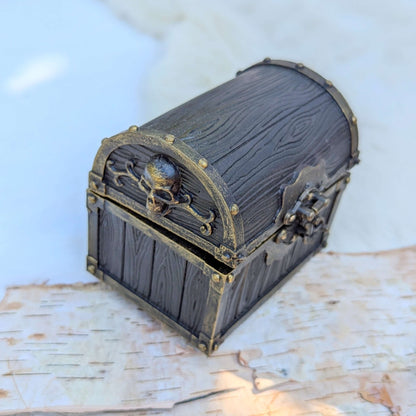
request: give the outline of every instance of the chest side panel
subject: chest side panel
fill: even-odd
[[[198,336],[202,326],[205,314],[210,280],[202,269],[184,258],[175,250],[161,241],[146,234],[129,222],[115,214],[119,209],[112,209],[113,205],[107,201],[105,205],[96,212],[99,217],[97,239],[98,253],[97,268],[102,272],[157,309],[191,333]]]
[[[227,286],[223,296],[221,308],[219,312],[217,327],[218,335],[221,336],[234,324],[245,315],[260,301],[278,285],[293,271],[304,262],[306,258],[318,251],[321,247],[326,227],[324,226],[315,233],[306,239],[299,237],[289,245],[279,242],[269,241],[258,249],[258,254],[246,262],[244,266],[236,273],[235,278],[231,285]],[[327,194],[331,202],[322,210],[321,215],[325,220],[325,224],[329,224],[331,217],[336,209],[336,203],[341,192],[335,185]]]

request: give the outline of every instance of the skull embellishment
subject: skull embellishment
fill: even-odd
[[[181,178],[179,170],[175,164],[163,155],[156,155],[149,160],[139,181],[140,188],[147,194],[146,207],[150,213],[158,215],[167,215],[171,210],[172,205],[179,204],[179,191],[181,187]]]
[[[146,195],[146,208],[151,215],[160,216],[164,216],[170,213],[173,208],[178,208],[186,211],[199,221],[202,222],[200,229],[201,234],[208,236],[213,232],[212,224],[215,219],[215,214],[213,210],[209,209],[207,214],[200,213],[192,204],[192,195],[181,187],[181,176],[178,167],[166,156],[160,154],[152,157],[146,165],[142,175],[140,177],[135,170],[135,161],[132,159],[125,162],[125,171],[116,169],[114,161],[108,160],[106,165],[113,176],[113,180],[118,187],[124,186],[124,182],[119,179],[127,177],[134,181]]]

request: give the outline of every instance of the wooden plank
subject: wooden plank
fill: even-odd
[[[202,325],[208,294],[210,277],[202,273],[201,269],[187,262],[182,301],[179,318],[180,322],[184,324],[192,333],[198,336]]]
[[[155,246],[154,240],[147,236],[139,230],[130,224],[126,224],[125,241],[124,271],[123,276],[123,283],[135,292],[147,298],[150,291],[153,269],[153,261]]]
[[[178,318],[180,310],[184,280],[186,269],[186,260],[168,247],[162,243],[156,241],[155,246],[152,282],[149,298],[150,302],[169,315],[174,318]]]
[[[416,246],[389,252],[353,255],[322,253],[313,258],[297,275],[230,335],[218,351],[208,358],[167,327],[137,309],[137,305],[102,283],[79,285],[28,286],[9,288],[0,303],[0,415],[98,415],[155,414],[181,416],[194,415],[239,415],[316,416],[352,415],[409,416],[416,414],[416,348],[415,324],[416,320]]]
[[[236,317],[240,316],[247,312],[251,306],[255,303],[260,296],[261,295],[260,291],[262,286],[262,282],[265,276],[267,269],[266,260],[265,262],[266,257],[265,253],[262,253],[254,259],[248,266],[248,271],[247,275],[245,279],[246,281],[243,288],[239,301],[236,312]]]
[[[125,224],[121,219],[110,213],[105,210],[100,210],[99,219],[99,267],[115,277],[120,281],[122,281],[124,248]]]
[[[94,211],[90,210],[88,212],[88,255],[94,258],[94,259],[98,259],[98,242],[99,236],[98,235],[99,224],[98,209]]]

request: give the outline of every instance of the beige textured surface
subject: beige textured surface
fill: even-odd
[[[234,332],[211,358],[207,358],[166,327],[139,310],[135,304],[101,283],[69,286],[27,286],[10,288],[0,304],[0,414],[12,415],[30,411],[34,414],[68,412],[102,414],[104,410],[115,413],[186,415],[280,415],[306,416],[329,415],[416,415],[416,247],[389,252],[354,255],[320,254]]]

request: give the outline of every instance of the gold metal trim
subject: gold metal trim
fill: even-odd
[[[216,273],[222,281],[233,269],[215,260],[213,255],[211,260],[206,252],[200,255],[193,253],[198,249],[202,252],[199,247],[191,247],[190,243],[182,238],[172,238],[168,231],[161,232],[155,227],[149,224],[151,221],[145,217],[141,217],[137,214],[128,211],[123,207],[112,201],[107,198],[97,195],[97,199],[102,205],[105,210],[138,229],[149,237],[163,243],[174,250],[189,262],[201,269],[203,273],[210,276]]]
[[[230,208],[236,201],[222,178],[213,166],[208,164],[207,168],[201,169],[199,162],[203,157],[181,140],[176,138],[173,144],[166,141],[167,132],[143,130],[140,130],[134,132],[128,131],[123,132],[110,138],[103,143],[99,149],[95,158],[91,174],[96,178],[100,178],[100,182],[97,185],[99,189],[92,189],[103,195],[107,193],[101,191],[100,186],[101,186],[107,161],[113,151],[122,146],[135,144],[144,145],[150,148],[155,148],[155,152],[163,151],[175,158],[185,165],[189,170],[203,185],[215,203],[223,223],[224,234],[222,240],[224,245],[232,251],[236,251],[240,247],[244,245],[244,234],[242,218],[240,214],[232,215]],[[201,238],[193,234],[188,236],[193,243],[200,244]],[[210,247],[210,252],[215,255],[216,249],[214,244],[207,242]],[[170,224],[174,223],[166,218],[168,229],[175,229]],[[116,199],[121,201],[118,195],[113,195]],[[155,221],[159,222],[160,218]]]

